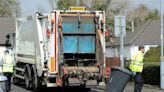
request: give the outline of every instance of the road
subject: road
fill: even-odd
[[[104,90],[99,88],[94,88],[93,90],[93,88],[89,91],[88,90],[88,89],[83,90],[82,88],[76,87],[71,87],[67,88],[45,88],[41,89],[41,91],[39,92],[51,92],[52,91],[53,92],[104,92]],[[33,92],[30,90],[26,90],[24,86],[19,86],[21,85],[15,86],[17,85],[12,85],[11,91],[9,92]]]
[[[89,91],[87,89],[85,90],[82,89],[77,87],[71,87],[67,88],[48,88],[40,89],[42,90],[38,92],[105,92],[104,90],[105,89],[101,87],[97,88],[93,88]],[[164,91],[159,89],[159,87],[148,85],[145,84],[145,85],[142,90],[142,92],[164,92]],[[22,86],[18,86],[12,85],[11,91],[9,92],[33,92],[29,90],[24,89],[26,88]],[[125,88],[123,92],[132,92],[133,90],[134,84],[129,83]]]

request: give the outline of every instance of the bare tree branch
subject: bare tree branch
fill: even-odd
[[[0,17],[19,17],[20,15],[20,9],[18,0],[0,0]]]
[[[59,0],[48,0],[48,2],[50,5],[51,9],[56,9],[57,8],[57,4]]]

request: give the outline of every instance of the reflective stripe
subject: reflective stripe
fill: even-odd
[[[11,72],[12,74],[13,70],[13,65],[11,65],[3,64],[3,68],[2,66],[3,72]]]
[[[13,67],[13,65],[9,64],[3,64],[3,66],[9,67]]]
[[[133,62],[135,63],[130,63],[132,64],[140,66],[143,66],[143,63],[137,63]]]
[[[131,64],[130,67],[131,71],[136,72],[142,72],[143,68],[143,64],[138,64],[140,65],[136,64]]]

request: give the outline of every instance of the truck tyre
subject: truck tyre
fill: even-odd
[[[41,84],[39,82],[39,77],[38,79],[37,74],[36,67],[34,66],[32,66],[32,72],[33,70],[32,79],[32,85],[34,92],[39,92],[39,88]]]
[[[25,70],[25,83],[26,89],[31,89],[31,70],[29,65],[27,63]]]

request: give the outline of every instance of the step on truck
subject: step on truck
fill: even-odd
[[[105,15],[104,11],[89,11],[84,7],[70,7],[70,10],[53,10],[47,14],[42,14],[37,12],[32,16],[25,18],[18,18],[16,21],[15,47],[15,55],[16,65],[14,69],[14,75],[13,80],[14,84],[19,84],[23,81],[27,89],[33,89],[35,92],[38,91],[38,88],[44,86],[48,87],[67,86],[79,86],[90,87],[97,86],[103,79],[103,69],[105,66]]]

